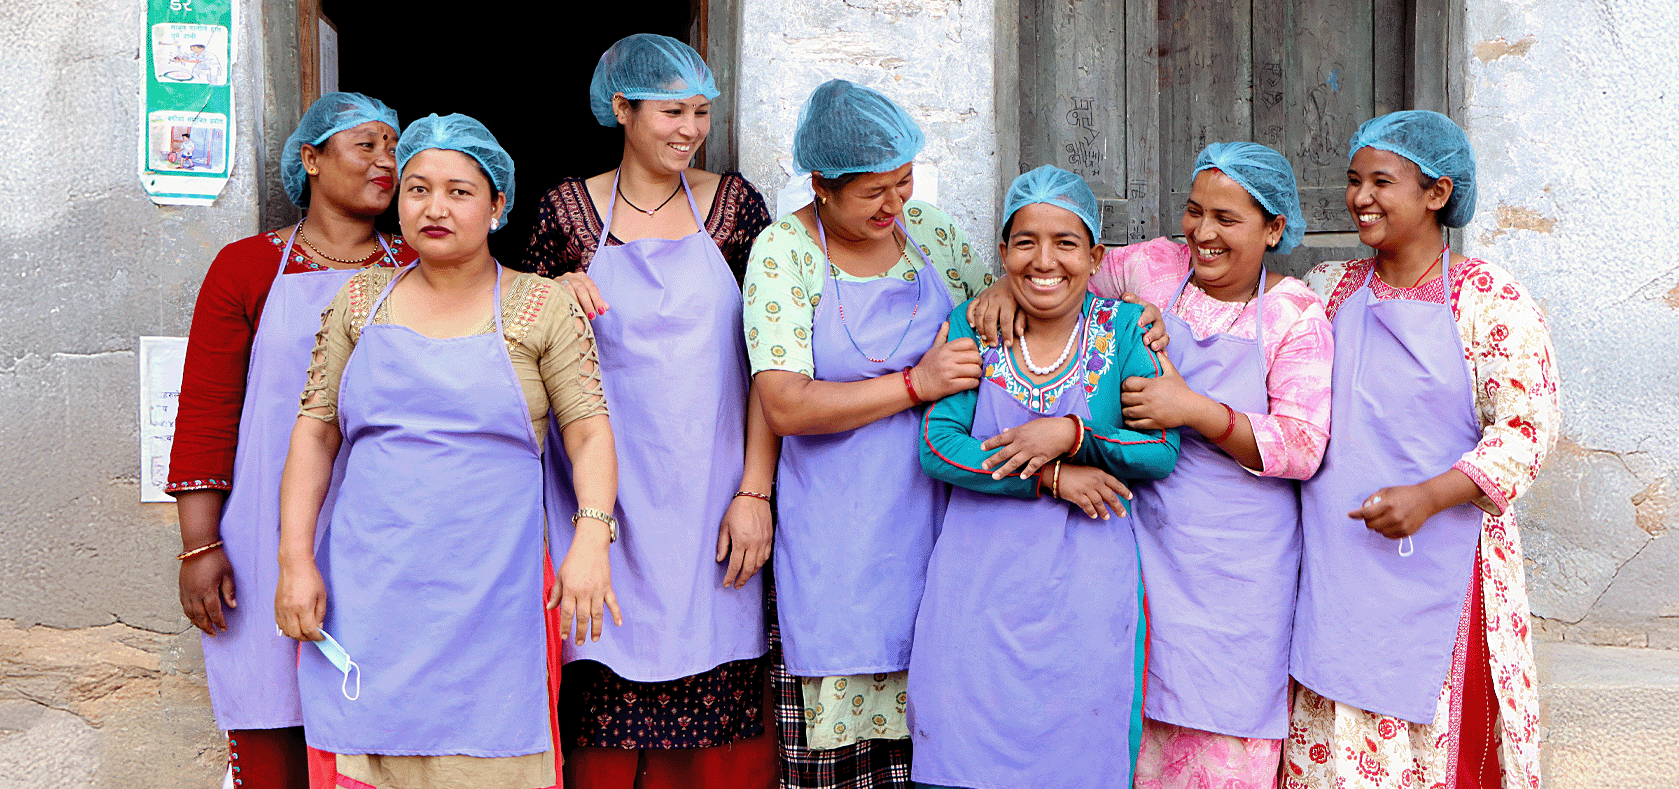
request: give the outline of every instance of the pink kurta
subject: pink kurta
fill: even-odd
[[[1561,413],[1551,344],[1540,307],[1505,270],[1484,261],[1471,259],[1451,267],[1451,305],[1463,343],[1483,437],[1454,466],[1475,481],[1485,494],[1473,502],[1484,511],[1477,570],[1488,666],[1471,665],[1469,655],[1476,652],[1468,624],[1476,619],[1466,605],[1450,672],[1443,684],[1433,725],[1424,726],[1362,710],[1299,688],[1294,701],[1283,776],[1287,787],[1333,786],[1348,789],[1428,789],[1455,786],[1464,742],[1489,738],[1496,746],[1502,789],[1539,787],[1539,704],[1529,626],[1523,559],[1511,502],[1531,485],[1559,432]],[[1323,263],[1308,274],[1307,282],[1326,299],[1329,316],[1366,280],[1372,260]],[[1473,701],[1462,698],[1466,674],[1489,671],[1497,702],[1498,724],[1492,732],[1465,731],[1462,721]],[[1415,288],[1396,288],[1372,277],[1370,287],[1377,299],[1409,299],[1445,303],[1445,283],[1439,278]]]
[[[1265,301],[1264,328],[1269,413],[1248,413],[1263,465],[1261,476],[1306,479],[1318,469],[1329,436],[1331,368],[1334,354],[1332,331],[1319,297],[1300,280],[1271,275]],[[1276,785],[1283,741],[1231,736],[1146,719],[1134,786],[1140,789],[1160,789],[1183,786],[1216,786],[1222,789],[1268,789]],[[1225,302],[1212,298],[1191,282],[1174,305],[1171,301],[1191,266],[1189,247],[1161,237],[1145,243],[1112,249],[1090,282],[1092,292],[1112,298],[1129,291],[1186,321],[1199,337],[1225,332],[1246,338],[1255,337],[1254,302]]]
[[[1330,376],[1334,353],[1331,327],[1318,295],[1298,279],[1271,275],[1274,284],[1266,294],[1265,327],[1269,414],[1248,413],[1264,468],[1260,475],[1303,480],[1315,474],[1328,440],[1330,416]],[[1099,271],[1089,281],[1090,292],[1113,299],[1128,291],[1185,320],[1199,336],[1225,332],[1246,338],[1254,338],[1253,302],[1224,302],[1210,297],[1191,281],[1175,306],[1169,303],[1190,267],[1190,248],[1164,237],[1140,244],[1114,248],[1108,252]]]

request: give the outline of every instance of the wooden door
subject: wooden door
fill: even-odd
[[[1021,125],[1018,150],[1021,171],[1050,162],[1086,176],[1102,204],[1105,243],[1130,243],[1164,234],[1176,235],[1195,157],[1208,142],[1250,140],[1276,148],[1294,165],[1308,231],[1306,245],[1269,263],[1276,270],[1298,275],[1322,260],[1366,256],[1343,202],[1348,141],[1362,120],[1409,106],[1454,112],[1461,65],[1446,62],[1461,16],[1461,0],[1044,0],[1023,3],[1019,27]]]

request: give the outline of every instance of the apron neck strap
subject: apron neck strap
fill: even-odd
[[[295,243],[300,232],[304,220],[300,219],[293,229],[287,241],[283,247],[275,277],[275,282],[283,274],[286,268]]]
[[[1263,317],[1263,305],[1268,277],[1268,273],[1262,263],[1258,287],[1255,298],[1256,320],[1256,343],[1259,347],[1263,359],[1264,338]],[[1179,285],[1173,295],[1171,301],[1167,306],[1168,311],[1172,310],[1178,303],[1185,289],[1194,276],[1193,261],[1191,261],[1189,271]]]
[[[820,214],[820,207],[813,204],[813,213],[817,234],[817,239],[824,259],[824,263],[833,268],[829,254],[825,231]],[[906,242],[922,260],[925,266],[931,266],[932,262],[929,256],[911,236],[900,218],[894,218],[894,225],[904,235]]]
[[[502,336],[504,332],[502,312],[502,267],[492,258],[496,271],[492,310],[496,336]],[[402,268],[387,284],[373,303],[367,314],[367,320],[370,325],[373,318],[391,293],[398,281],[406,276],[420,265],[417,261]]]
[[[594,252],[596,255],[606,244],[606,240],[611,234],[612,219],[614,215],[621,175],[621,165],[614,173],[613,185],[607,208],[602,221],[602,226]],[[697,228],[697,232],[705,232],[705,222],[699,211],[684,173],[679,173],[679,178]]]

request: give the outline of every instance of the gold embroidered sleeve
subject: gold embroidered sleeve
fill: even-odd
[[[299,414],[336,424],[339,386],[343,371],[362,329],[366,325],[369,307],[396,270],[385,268],[376,268],[362,271],[350,279],[340,290],[323,314],[300,402]]]
[[[532,275],[522,275],[515,284],[515,295],[504,312],[504,326],[512,358],[531,411],[533,427],[539,440],[546,434],[550,412],[556,429],[580,418],[607,412],[592,329],[569,289],[555,285],[553,281]]]

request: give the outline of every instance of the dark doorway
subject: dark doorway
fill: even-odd
[[[618,38],[644,31],[690,40],[694,0],[642,0],[633,4],[533,3],[513,9],[426,0],[395,5],[332,0],[322,0],[322,13],[339,28],[340,89],[368,94],[392,106],[404,123],[432,114],[465,113],[483,122],[516,160],[516,201],[505,226],[491,236],[492,253],[504,264],[521,269],[540,197],[564,176],[591,176],[616,166],[622,154],[621,131],[597,125],[588,107],[588,84],[599,55]],[[382,229],[398,230],[394,207],[379,223]]]

